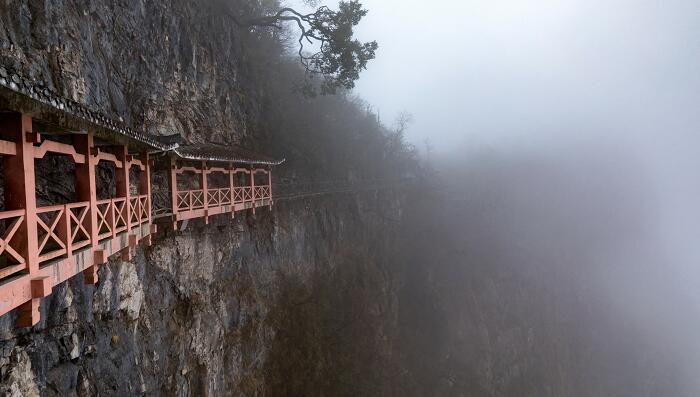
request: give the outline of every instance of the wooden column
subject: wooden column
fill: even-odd
[[[31,276],[39,271],[38,250],[36,195],[34,160],[34,143],[39,141],[39,135],[33,133],[31,116],[25,114],[17,113],[0,114],[0,138],[16,143],[16,156],[2,156],[4,165],[4,202],[6,210],[24,209],[26,212],[24,221],[17,232],[17,238],[22,241],[18,246],[18,252],[24,259],[26,263],[26,270]],[[40,298],[34,298],[19,306],[19,315],[17,319],[17,326],[24,327],[36,325],[40,318],[39,306]]]
[[[269,196],[268,201],[268,208],[270,208],[271,209],[273,201],[272,200],[272,194],[271,171],[271,167],[270,167],[267,172],[268,176],[268,192]]]
[[[209,223],[208,202],[208,178],[207,165],[206,161],[202,161],[201,166],[201,171],[202,169],[201,176],[200,185],[203,192],[203,196],[204,198],[203,202],[204,216],[204,223],[207,224]]]
[[[116,147],[115,153],[118,160],[122,162],[123,166],[121,169],[115,169],[116,173],[116,193],[117,197],[125,197],[126,215],[126,231],[125,231],[127,238],[131,243],[131,204],[130,181],[131,156],[128,155],[128,146],[125,145]],[[122,259],[127,260],[131,260],[131,244],[128,244],[127,248],[124,249],[122,253]]]
[[[169,186],[171,194],[172,220],[173,230],[177,230],[178,210],[178,196],[177,173],[177,169],[176,160],[172,157],[170,157],[169,162]]]
[[[231,218],[235,218],[235,191],[234,193],[235,187],[235,169],[233,164],[229,162],[229,168],[228,172],[229,176],[230,200],[231,206]]]
[[[93,250],[97,247],[98,240],[97,219],[95,167],[98,161],[94,155],[94,145],[92,132],[81,135],[74,135],[73,140],[74,147],[78,153],[85,155],[85,163],[75,165],[76,196],[78,201],[89,201],[87,230],[91,241],[91,246]],[[83,271],[85,284],[93,284],[97,283],[97,265],[101,264],[94,261],[94,250],[93,253],[93,265]],[[67,213],[67,219],[70,219]]]
[[[251,190],[252,204],[253,214],[255,214],[256,206],[255,185],[255,169],[251,167],[250,172],[250,182]]]
[[[145,239],[146,245],[151,246],[151,233],[155,233],[154,225],[152,224],[151,203],[151,188],[150,165],[150,158],[148,151],[144,151],[139,158],[144,166],[144,170],[140,171],[139,186],[139,195],[146,195],[147,217],[148,221],[149,233]]]

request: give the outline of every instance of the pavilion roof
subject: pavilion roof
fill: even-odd
[[[248,164],[268,165],[275,166],[284,162],[284,159],[277,159],[234,145],[223,145],[208,143],[190,144],[179,146],[172,151],[182,158],[190,160],[198,160],[219,161]]]
[[[159,150],[172,150],[177,144],[165,144],[157,140],[150,134],[128,127],[122,122],[111,118],[82,104],[67,98],[57,93],[42,83],[23,76],[11,68],[0,66],[0,107],[19,110],[50,124],[56,124],[68,129],[92,129],[99,137],[125,138]]]
[[[12,68],[0,65],[0,110],[4,108],[22,111],[48,125],[55,125],[67,130],[91,130],[99,137],[130,144],[135,141],[141,145],[161,151],[172,151],[181,158],[191,160],[222,161],[249,164],[280,165],[284,160],[275,159],[238,146],[221,145],[208,143],[204,144],[184,144],[179,134],[167,136],[156,136],[128,127],[121,121],[115,120],[82,104],[58,94],[41,82],[25,77]]]

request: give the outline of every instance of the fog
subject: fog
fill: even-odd
[[[504,359],[497,353],[488,360],[464,346],[484,344],[497,352],[499,343],[512,324],[491,327],[492,337],[459,342],[468,334],[469,322],[490,322],[471,315],[497,304],[479,295],[485,289],[511,302],[497,311],[527,313],[519,327],[531,326],[535,335],[547,339],[539,348],[553,350],[559,375],[539,378],[520,366],[521,375],[540,384],[520,394],[493,386],[485,395],[700,395],[700,273],[700,3],[692,0],[647,1],[643,0],[470,0],[431,2],[412,0],[363,0],[369,13],[356,30],[360,40],[378,40],[381,49],[360,79],[354,92],[370,103],[388,125],[400,112],[409,111],[415,118],[406,138],[427,156],[438,174],[446,202],[433,201],[434,234],[413,236],[441,255],[420,255],[423,266],[444,274],[427,277],[444,287],[437,295],[444,301],[449,340],[443,348],[446,356],[462,355],[461,362]],[[518,276],[531,290],[515,292],[484,275],[484,266]],[[530,340],[524,337],[522,344],[511,348],[527,356],[540,354],[522,347]],[[456,380],[458,390],[479,390]],[[475,280],[494,287],[469,287]],[[430,220],[422,219],[415,228],[423,229]],[[464,366],[444,370],[470,372]],[[467,323],[453,325],[466,315]],[[548,299],[558,308],[550,311]],[[542,363],[545,372],[555,370]]]
[[[479,0],[438,2],[432,10],[420,1],[368,0],[362,2],[370,12],[358,28],[358,36],[363,40],[376,39],[380,44],[380,52],[359,81],[356,91],[373,105],[388,122],[400,111],[407,110],[415,115],[415,123],[409,137],[419,145],[427,137],[438,151],[447,152],[451,148],[477,143],[532,142],[540,143],[556,135],[578,135],[587,133],[668,135],[669,131],[690,133],[700,117],[695,110],[700,92],[700,77],[697,71],[700,60],[700,6],[693,0],[647,1],[619,0],[611,1],[555,0],[491,1]]]
[[[565,315],[545,315],[534,327],[541,332],[569,319],[574,324],[563,337],[577,363],[568,367],[585,375],[566,395],[700,395],[700,340],[700,155],[700,4],[696,1],[547,1],[457,1],[432,3],[394,0],[364,0],[370,12],[358,29],[360,38],[380,41],[379,55],[359,81],[356,92],[375,107],[387,124],[401,111],[411,112],[415,119],[407,138],[421,149],[432,148],[431,159],[452,204],[440,210],[438,231],[453,238],[435,240],[435,250],[453,250],[449,278],[478,279],[478,262],[519,274],[560,304]],[[449,306],[448,323],[463,315],[459,305]],[[459,285],[446,295],[459,301]],[[460,351],[457,342],[445,349],[453,355]],[[527,307],[534,318],[545,308]],[[464,352],[466,361],[479,359]],[[513,291],[499,290],[505,297]]]

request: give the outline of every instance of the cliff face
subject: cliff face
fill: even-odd
[[[0,14],[0,61],[19,70],[27,76],[36,78],[68,97],[86,104],[115,118],[122,118],[127,124],[158,134],[180,133],[190,140],[225,142],[238,141],[252,134],[250,126],[256,115],[258,85],[252,73],[247,73],[248,65],[239,30],[217,10],[217,1],[192,2],[179,0],[159,2],[136,0],[110,2],[50,1],[34,0],[16,1],[3,1]],[[235,9],[237,2],[227,2]]]
[[[358,375],[377,380],[385,366],[392,328],[387,326],[396,315],[393,286],[383,265],[392,243],[385,225],[369,214],[397,212],[397,203],[389,199],[348,197],[344,199],[280,204],[271,211],[259,210],[257,215],[216,222],[158,238],[150,249],[140,249],[132,263],[114,259],[100,269],[100,282],[96,287],[83,285],[81,275],[55,289],[42,305],[42,323],[30,330],[15,329],[10,315],[2,318],[1,393],[9,395],[236,395],[275,394],[275,392],[321,393],[337,390],[336,382]]]
[[[341,389],[347,394],[382,393],[380,380],[390,368],[390,343],[396,311],[395,283],[385,264],[395,245],[389,219],[398,217],[400,202],[394,196],[363,195],[278,203],[271,211],[264,209],[231,219],[215,219],[207,226],[191,223],[185,232],[164,232],[149,249],[141,247],[131,263],[114,259],[99,269],[99,285],[85,287],[81,275],[58,287],[41,303],[42,321],[31,329],[14,329],[14,315],[0,317],[0,394],[19,396],[44,395],[279,395],[328,395]],[[181,133],[187,140],[260,145],[256,128],[265,86],[260,81],[260,52],[250,52],[255,37],[241,37],[235,27],[217,11],[219,2],[163,1],[61,2],[28,0],[4,2],[0,8],[0,60],[62,93],[133,126],[155,134]],[[62,178],[71,171],[57,163],[44,168],[39,178],[38,201],[51,202],[54,197],[71,197],[72,184]],[[256,2],[228,2],[234,9],[246,11]],[[275,47],[267,53],[280,57]]]

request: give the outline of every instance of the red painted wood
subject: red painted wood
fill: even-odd
[[[152,235],[156,229],[152,222],[151,205],[150,158],[145,150],[135,159],[129,155],[127,146],[118,146],[115,154],[101,152],[94,146],[92,133],[74,135],[72,145],[49,141],[41,142],[40,135],[32,132],[32,121],[29,116],[16,113],[0,114],[0,153],[3,157],[5,177],[5,211],[0,211],[0,221],[6,222],[5,232],[0,238],[0,255],[4,255],[11,263],[0,270],[0,315],[19,307],[17,325],[30,326],[38,323],[40,299],[50,294],[53,287],[82,272],[86,283],[98,283],[97,266],[106,263],[109,257],[119,254],[126,260],[132,257],[133,249],[140,241],[150,245]],[[212,166],[205,161],[195,167],[178,167],[172,157],[168,166],[174,226],[181,220],[203,218],[206,224],[209,216],[240,211],[263,205],[272,205],[271,170],[236,168],[229,162],[226,167]],[[36,208],[34,159],[43,157],[48,151],[71,156],[76,163],[76,195],[79,202]],[[96,194],[95,166],[101,161],[110,161],[116,165],[117,198],[97,201]],[[177,174],[193,173],[187,177],[200,177],[200,189],[181,191],[177,190]],[[228,188],[209,188],[208,174],[216,172],[229,174]],[[139,167],[138,195],[131,195],[129,170],[132,166]],[[239,172],[247,174],[250,181],[244,186],[236,186],[235,176]],[[256,185],[255,176],[257,172],[267,172],[267,185]]]

